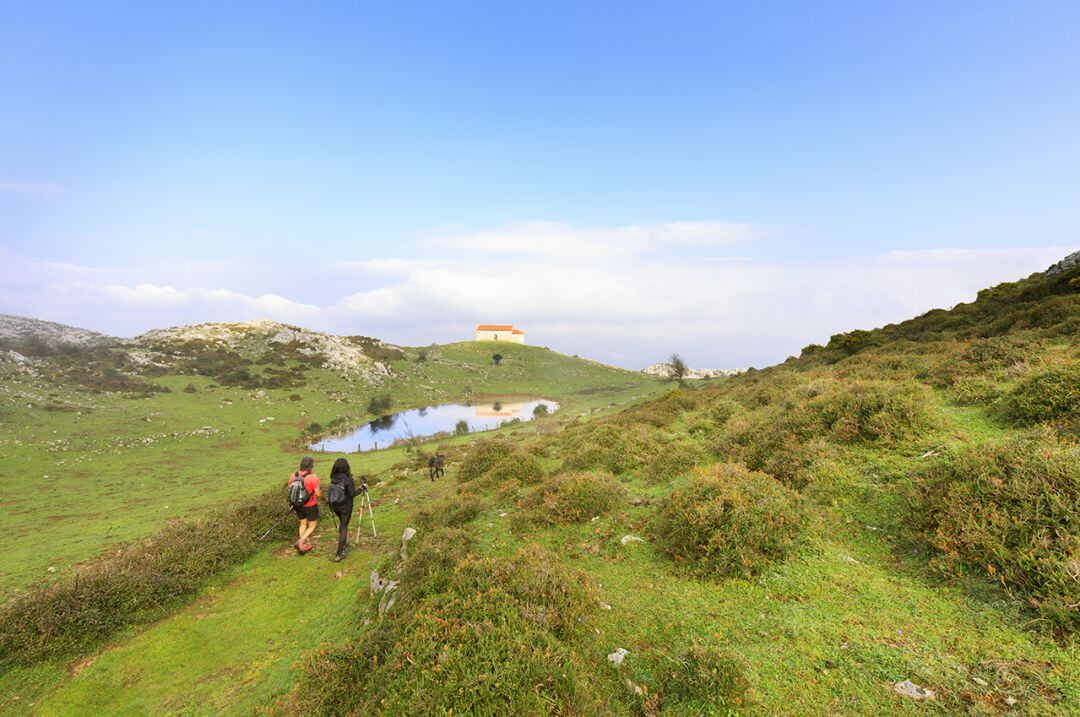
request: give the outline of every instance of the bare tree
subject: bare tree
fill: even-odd
[[[669,368],[668,373],[670,380],[677,381],[680,387],[685,387],[686,383],[685,380],[689,371],[688,367],[682,358],[678,353],[673,353],[669,359],[668,364]]]

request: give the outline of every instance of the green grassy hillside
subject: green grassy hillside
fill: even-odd
[[[135,400],[22,381],[10,408],[35,402],[18,440],[2,446],[38,461],[60,420],[101,442],[125,429],[149,436],[161,419],[198,427],[198,416],[239,417],[206,424],[229,433],[178,437],[98,457],[91,442],[65,448],[55,459],[112,461],[117,471],[146,462],[164,471],[227,465],[226,476],[257,474],[245,509],[216,518],[207,491],[174,490],[210,520],[234,526],[221,535],[235,549],[201,552],[190,548],[214,523],[195,524],[83,565],[86,587],[71,586],[69,570],[49,590],[32,589],[0,608],[0,702],[8,711],[47,714],[448,714],[681,715],[1080,714],[1080,545],[1080,448],[1078,442],[1080,272],[1073,270],[988,289],[976,302],[879,330],[842,335],[779,366],[677,391],[630,374],[532,348],[499,345],[505,364],[491,367],[489,346],[468,343],[383,355],[396,377],[359,389],[314,365],[299,372],[309,388],[229,388],[203,375],[138,376],[172,392],[145,391]],[[324,522],[314,555],[295,557],[282,530],[268,546],[253,541],[254,528],[279,497],[259,498],[298,454],[290,446],[310,424],[363,414],[368,399],[390,390],[398,406],[485,392],[544,394],[565,402],[561,415],[504,430],[500,436],[465,436],[442,442],[451,460],[446,480],[432,484],[406,446],[361,456],[357,467],[383,476],[375,490],[380,536],[365,535],[344,563],[327,561],[333,524]],[[279,380],[253,363],[243,376],[230,357],[219,373],[243,384]],[[924,701],[896,692],[905,679],[934,694]],[[370,591],[372,569],[399,583],[390,591]],[[87,509],[83,532],[106,529],[106,519]],[[398,554],[404,526],[418,529],[404,559]],[[44,409],[79,398],[91,413]],[[133,608],[135,620],[110,608],[118,600]],[[86,555],[116,539],[98,536]],[[153,519],[128,535],[151,535]],[[301,618],[285,606],[304,602]],[[131,410],[154,405],[161,416]]]
[[[394,410],[471,398],[483,394],[526,393],[560,400],[565,409],[554,421],[584,412],[605,410],[658,393],[662,384],[648,377],[534,347],[464,343],[416,349],[385,347],[380,350],[389,375],[346,375],[315,362],[281,361],[280,355],[265,357],[249,350],[262,336],[257,334],[244,342],[251,358],[242,359],[240,350],[218,352],[216,365],[205,361],[193,370],[187,360],[206,354],[205,348],[182,344],[162,367],[132,371],[131,348],[46,350],[18,345],[33,359],[31,364],[0,363],[0,481],[8,487],[0,517],[0,531],[19,537],[0,558],[0,586],[5,594],[34,580],[53,580],[71,576],[74,566],[113,544],[146,535],[170,520],[201,516],[215,507],[257,494],[283,480],[297,460],[312,425],[343,428],[373,419],[367,407],[372,397],[390,396]],[[282,387],[266,387],[261,379],[284,367],[304,367]],[[115,371],[128,390],[104,390],[95,381]],[[238,386],[234,366],[245,360],[243,372],[258,379]],[[491,365],[495,347],[506,357],[500,366]],[[361,458],[357,467],[367,470],[368,458]]]

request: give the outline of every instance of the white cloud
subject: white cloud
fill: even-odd
[[[715,248],[766,236],[773,230],[759,225],[706,220],[698,222],[680,222],[645,225],[627,225],[615,227],[578,227],[558,222],[520,222],[489,230],[471,231],[458,227],[452,227],[433,234],[425,240],[430,246],[490,254],[511,254],[555,258],[625,259],[668,249],[694,247]]]
[[[416,345],[468,338],[477,322],[511,322],[525,327],[530,342],[637,368],[679,350],[695,365],[724,367],[773,364],[809,343],[825,341],[832,333],[902,320],[931,309],[973,299],[978,289],[1044,269],[1076,247],[899,251],[871,256],[809,261],[754,260],[662,254],[659,246],[723,246],[722,232],[687,223],[603,230],[529,224],[529,231],[459,232],[470,239],[457,248],[442,246],[448,258],[385,258],[335,264],[332,281],[296,282],[289,277],[319,275],[312,267],[235,266],[221,262],[104,268],[41,262],[0,249],[0,310],[70,323],[122,335],[180,323],[271,318],[342,333],[363,334]],[[530,251],[524,238],[543,235],[567,245],[575,238],[592,245],[579,252]],[[493,237],[510,237],[518,252],[485,251],[481,248]],[[627,238],[637,248],[610,249],[614,237]]]
[[[64,187],[55,181],[31,181],[15,179],[0,179],[0,194],[7,194],[31,197],[55,197],[64,193]]]
[[[159,286],[147,283],[142,283],[132,287],[114,284],[99,288],[102,293],[121,302],[137,306],[173,307],[190,304],[192,299],[189,293],[179,291],[172,287],[166,286]]]

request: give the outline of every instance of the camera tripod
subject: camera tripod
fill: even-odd
[[[374,520],[372,505],[368,488],[364,485],[362,489],[362,495],[359,506],[356,529],[356,536],[354,544],[358,544],[364,511],[365,505],[370,519],[373,536],[377,537],[376,527]]]

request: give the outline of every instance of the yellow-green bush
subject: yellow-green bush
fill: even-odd
[[[811,426],[817,424],[822,432],[828,432],[835,440],[846,442],[861,440],[878,440],[892,442],[913,437],[936,424],[930,409],[931,402],[926,387],[913,382],[863,381],[846,381],[836,383],[828,390],[810,400],[803,408],[803,421]]]
[[[792,553],[802,540],[806,520],[801,499],[796,493],[765,473],[749,470],[741,464],[726,463],[698,469],[661,504],[652,528],[659,548],[681,568],[693,574],[712,577],[751,576]]]
[[[705,451],[695,442],[684,440],[678,441],[666,441],[657,445],[652,453],[646,460],[641,472],[647,481],[651,483],[660,483],[669,481],[685,473],[706,459]]]
[[[454,498],[426,504],[415,513],[413,522],[418,528],[429,530],[437,527],[456,528],[464,526],[476,518],[486,507],[484,503],[479,497],[471,495],[459,495]]]
[[[665,660],[657,687],[661,703],[664,708],[678,707],[680,712],[690,714],[711,714],[716,715],[735,714],[747,704],[750,686],[744,666],[724,650],[710,644],[695,644],[672,659]]]
[[[525,485],[535,484],[543,480],[545,476],[544,468],[536,457],[527,453],[515,450],[502,457],[481,477],[482,482],[490,484],[507,483],[514,482]]]
[[[912,521],[937,552],[931,563],[933,569],[953,578],[968,572],[989,575],[1022,594],[1053,626],[1074,632],[1080,624],[1080,446],[1043,434],[974,446],[943,458],[917,476],[913,498]]]
[[[996,409],[1004,419],[1015,425],[1024,426],[1046,421],[1071,421],[1080,418],[1080,363],[1074,363],[1066,367],[1046,371],[1032,376],[1021,382],[999,400]]]
[[[538,546],[526,546],[512,558],[468,556],[449,568],[444,561],[431,573],[439,582],[436,590],[422,571],[404,571],[416,581],[402,580],[400,602],[382,618],[373,622],[358,639],[339,648],[315,653],[305,675],[305,684],[298,692],[298,709],[305,714],[328,715],[357,714],[458,714],[485,717],[532,714],[603,715],[609,710],[596,690],[602,665],[588,659],[587,630],[599,600],[583,572],[568,570],[556,555]]]
[[[662,439],[661,434],[653,427],[635,421],[618,424],[608,422],[576,431],[565,440],[566,447],[562,467],[567,470],[602,470],[617,474],[625,473],[641,466],[655,449],[656,444]]]
[[[526,498],[525,505],[529,509],[528,518],[532,522],[552,524],[577,522],[612,512],[626,501],[626,488],[608,473],[583,471],[557,474],[540,486]]]
[[[505,439],[497,438],[495,439],[481,439],[472,444],[467,452],[457,475],[459,481],[464,482],[477,479],[489,471],[508,454],[514,451],[514,445]]]

